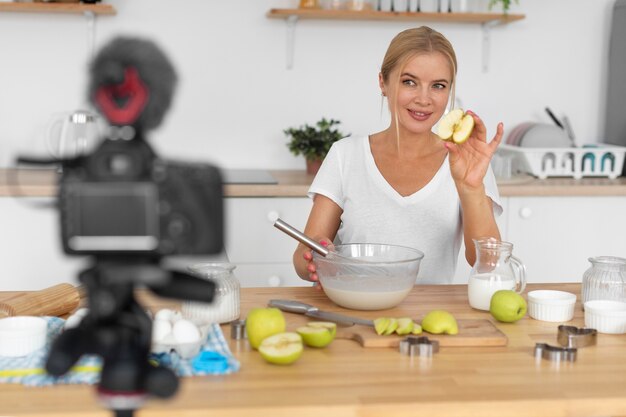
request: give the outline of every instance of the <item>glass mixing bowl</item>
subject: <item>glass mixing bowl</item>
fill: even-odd
[[[419,268],[424,253],[416,249],[402,246],[383,244],[368,244],[357,243],[339,245],[335,246],[335,252],[340,253],[341,257],[333,256],[332,253],[325,257],[314,252],[313,257],[319,279],[326,294],[333,302],[342,307],[358,310],[379,310],[391,308],[401,303],[410,292],[416,281]]]

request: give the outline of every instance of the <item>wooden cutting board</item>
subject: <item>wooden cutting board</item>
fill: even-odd
[[[483,319],[458,319],[459,333],[456,335],[435,335],[425,332],[420,335],[439,342],[440,347],[481,346],[506,346],[508,342],[507,336],[498,329],[489,320]],[[338,326],[336,338],[354,340],[364,347],[397,347],[399,343],[405,336],[392,335],[382,336],[377,335],[373,327],[357,325],[346,327]],[[287,329],[292,332],[299,326],[303,325],[308,321],[319,321],[299,314],[288,313],[284,313],[287,323]]]

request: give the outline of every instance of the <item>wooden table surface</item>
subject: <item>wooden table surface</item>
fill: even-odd
[[[597,346],[578,349],[577,362],[559,364],[533,358],[534,343],[543,342],[556,345],[557,323],[540,322],[527,317],[514,324],[493,323],[510,339],[506,347],[443,348],[431,358],[408,357],[391,348],[364,348],[350,340],[336,340],[326,349],[306,348],[300,360],[291,366],[284,367],[266,364],[257,352],[250,349],[246,341],[231,341],[229,327],[222,327],[234,354],[241,362],[241,370],[233,375],[186,378],[181,381],[181,390],[172,400],[150,400],[136,416],[260,416],[318,417],[337,416],[388,417],[393,416],[552,416],[626,416],[626,335],[598,335]],[[446,309],[459,318],[491,319],[488,313],[471,309],[468,304],[465,286],[418,286],[398,308],[382,312],[353,312],[336,307],[314,288],[248,288],[242,290],[242,318],[251,307],[264,306],[270,298],[296,299],[330,310],[371,318],[382,316],[409,316],[419,319],[430,309]],[[83,417],[112,415],[97,404],[91,386],[59,386],[44,388],[29,388],[17,385],[0,385],[0,416],[79,416]],[[561,289],[579,294],[580,284],[534,284],[527,289]],[[142,297],[143,303],[153,309],[176,305],[153,297]],[[583,313],[578,302],[574,319],[567,324],[581,327],[585,324]]]

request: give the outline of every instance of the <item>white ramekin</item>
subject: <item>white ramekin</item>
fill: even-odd
[[[599,333],[618,334],[626,333],[626,302],[615,301],[611,300],[591,300],[584,303],[585,319],[585,327],[596,329]]]
[[[25,316],[17,316],[0,319],[0,356],[13,357],[25,356],[43,347],[46,341],[47,325],[47,321],[41,317]]]
[[[528,292],[528,311],[531,318],[538,320],[552,322],[564,322],[569,321],[573,318],[576,299],[576,295],[568,292],[552,290],[538,290]]]

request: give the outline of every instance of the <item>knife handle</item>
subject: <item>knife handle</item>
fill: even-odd
[[[306,314],[308,312],[318,310],[314,306],[304,303],[296,301],[290,300],[273,299],[269,301],[268,306],[277,308],[283,311],[302,314]]]

